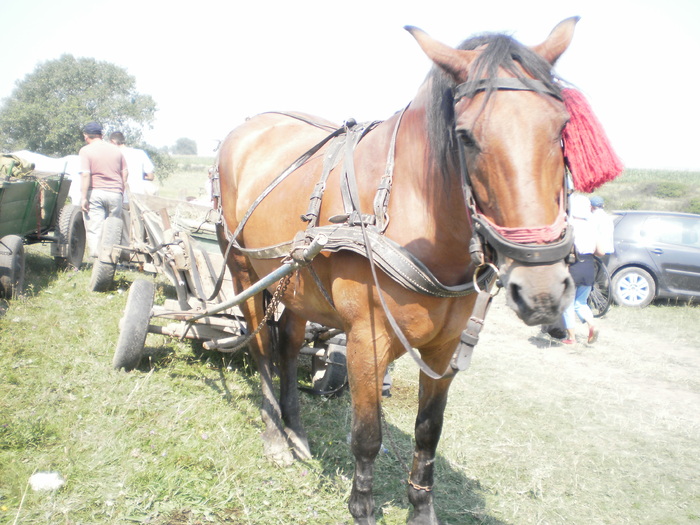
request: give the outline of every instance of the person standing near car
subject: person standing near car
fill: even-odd
[[[102,231],[105,219],[110,216],[121,217],[123,196],[125,186],[128,175],[127,163],[119,148],[114,145],[103,140],[102,127],[98,122],[89,122],[83,129],[84,139],[87,144],[79,150],[81,181],[81,208],[83,212],[89,250],[91,257],[97,257],[99,253]]]
[[[127,183],[129,192],[142,194],[153,195],[157,194],[157,188],[153,182],[154,178],[154,166],[148,155],[144,150],[127,146],[123,132],[116,131],[110,134],[110,142],[118,147],[121,151],[126,161],[129,172]],[[124,204],[129,203],[126,191],[124,194]]]
[[[596,227],[598,234],[600,251],[604,254],[600,256],[604,264],[607,264],[611,254],[614,253],[614,224],[613,219],[604,209],[604,199],[599,196],[592,196],[590,200],[592,212],[592,220]]]
[[[591,202],[588,197],[578,194],[573,194],[570,200],[570,223],[573,227],[576,261],[570,265],[569,270],[576,287],[574,302],[566,309],[563,315],[563,324],[568,336],[562,342],[567,345],[576,343],[575,334],[575,317],[578,316],[580,320],[588,325],[589,330],[587,342],[592,344],[598,339],[599,331],[594,322],[594,316],[587,302],[595,280],[595,262],[594,255],[602,255],[599,232],[592,218]]]

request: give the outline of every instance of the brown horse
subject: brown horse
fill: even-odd
[[[305,243],[307,225],[326,235],[330,243],[343,232],[352,239],[324,251],[293,276],[280,296],[285,308],[280,323],[279,340],[280,402],[273,393],[270,334],[262,329],[249,343],[262,379],[265,452],[282,460],[311,456],[300,419],[296,381],[296,363],[307,320],[343,330],[347,335],[347,362],[353,414],[351,447],[356,463],[349,508],[356,523],[374,523],[373,462],[381,446],[381,388],[387,365],[406,352],[416,348],[422,360],[412,468],[408,481],[408,495],[414,509],[410,524],[438,524],[433,504],[433,467],[449,388],[454,372],[449,363],[461,359],[454,349],[476,343],[461,335],[467,324],[483,320],[473,311],[479,294],[471,284],[475,271],[493,282],[496,266],[510,306],[527,325],[546,323],[558,317],[572,297],[573,284],[564,261],[572,240],[565,222],[566,194],[561,132],[569,118],[550,67],[570,45],[577,17],[560,22],[542,44],[527,48],[506,35],[495,34],[471,38],[456,49],[441,44],[416,28],[406,27],[435,65],[407,108],[381,123],[343,127],[303,114],[266,113],[252,118],[231,132],[222,144],[217,158],[224,223],[219,229],[221,246],[234,245],[227,258],[238,292],[278,268],[283,258]],[[384,267],[381,248],[390,246],[440,282],[435,292],[408,286]],[[256,328],[265,318],[261,293],[241,305],[250,328]]]

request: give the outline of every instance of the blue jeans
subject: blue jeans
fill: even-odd
[[[123,198],[121,193],[97,189],[92,189],[88,195],[89,201],[89,212],[83,214],[86,230],[88,246],[91,257],[98,257],[101,248],[102,230],[105,219],[110,216],[122,217],[122,202]]]
[[[577,286],[576,289],[574,302],[564,311],[563,318],[565,329],[573,329],[575,325],[575,313],[582,322],[591,324],[594,318],[592,312],[587,303],[592,287],[593,286]]]

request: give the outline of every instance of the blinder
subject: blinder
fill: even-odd
[[[535,265],[555,263],[564,259],[570,254],[573,246],[573,230],[568,224],[564,225],[561,236],[553,241],[542,243],[527,243],[511,241],[495,229],[487,218],[479,212],[472,190],[463,147],[461,143],[458,147],[464,195],[472,228],[473,237],[470,246],[473,261],[477,266],[485,263],[484,250],[484,243],[499,255],[527,265]],[[453,89],[454,105],[464,97],[471,96],[479,92],[488,90],[529,91],[549,95],[561,101],[561,95],[539,80],[506,77],[473,80],[462,83]],[[566,209],[567,194],[564,190],[564,197],[560,205]]]

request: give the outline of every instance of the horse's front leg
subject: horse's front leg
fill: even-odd
[[[374,499],[372,494],[374,461],[380,449],[382,440],[381,423],[381,387],[387,364],[385,358],[379,360],[377,356],[376,341],[360,341],[348,333],[347,352],[348,376],[352,400],[352,412],[351,447],[355,460],[355,471],[348,507],[356,525],[372,525],[376,523],[374,516]]]
[[[306,321],[286,308],[280,320],[280,339],[279,343],[280,355],[280,406],[283,420],[285,424],[285,431],[295,454],[298,459],[311,459],[311,454],[307,437],[301,422],[297,376],[298,355],[304,341]]]
[[[415,449],[411,472],[408,481],[408,497],[414,508],[414,514],[408,522],[409,525],[438,525],[439,521],[435,513],[433,499],[434,465],[436,451],[441,434],[448,391],[452,379],[432,380],[421,372],[419,402],[419,407],[415,425]],[[444,370],[444,364],[442,367],[433,369]]]

